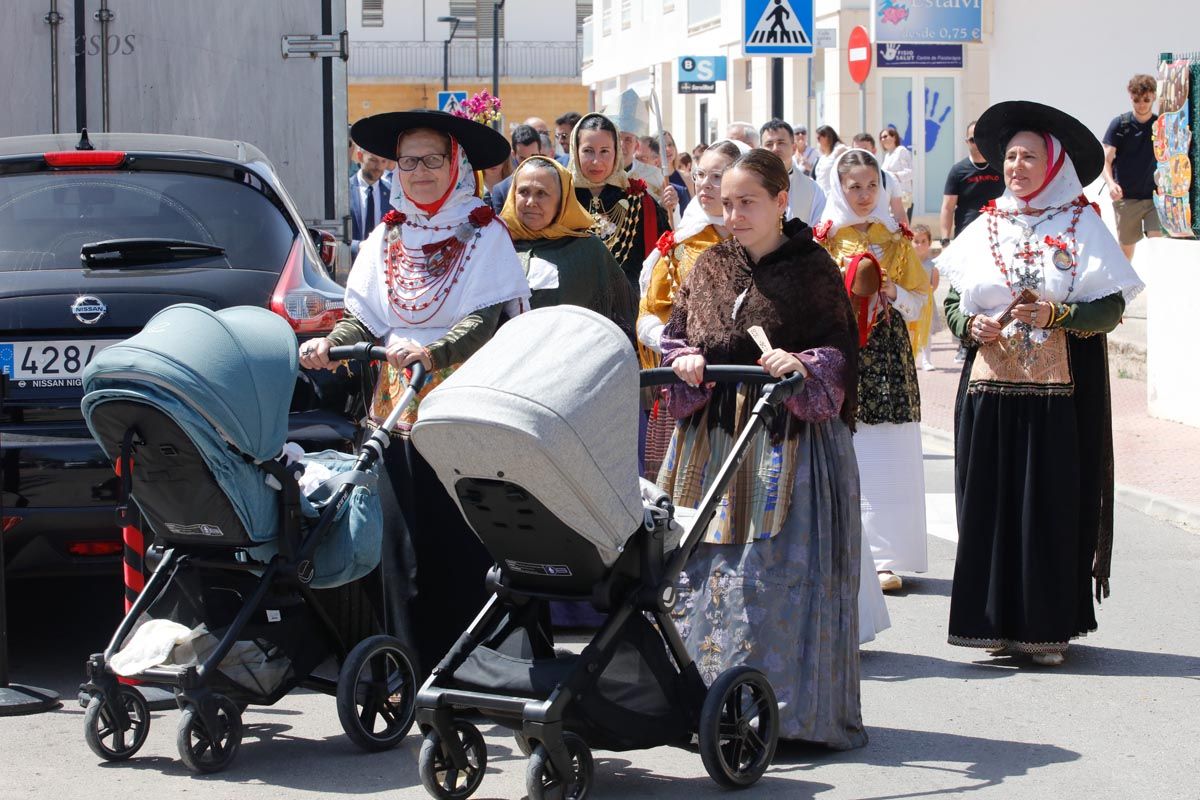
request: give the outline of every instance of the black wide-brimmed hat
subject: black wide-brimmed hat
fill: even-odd
[[[1059,140],[1073,164],[1082,185],[1087,186],[1100,175],[1104,164],[1103,148],[1092,132],[1081,121],[1058,109],[1031,101],[1007,101],[991,105],[978,120],[974,132],[975,144],[991,166],[1002,174],[1006,149],[1013,136],[1022,131],[1051,134]]]
[[[455,139],[465,152],[467,158],[473,168],[482,170],[500,163],[510,155],[510,144],[502,134],[480,123],[437,110],[415,109],[409,111],[381,113],[360,119],[351,126],[350,138],[363,149],[390,160],[396,159],[397,139],[402,132],[417,129],[430,129],[444,133]]]

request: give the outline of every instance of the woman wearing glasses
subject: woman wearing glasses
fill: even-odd
[[[506,161],[511,150],[505,137],[482,124],[436,111],[419,110],[375,115],[353,124],[351,137],[366,150],[396,159],[401,190],[392,194],[393,209],[363,243],[347,281],[344,318],[327,337],[301,345],[301,365],[307,368],[336,368],[328,358],[329,347],[367,341],[384,344],[389,354],[371,400],[370,419],[377,426],[403,391],[403,369],[419,361],[432,375],[422,397],[493,336],[503,311],[516,314],[527,308],[530,291],[508,232],[480,198],[475,171]],[[388,614],[394,619],[410,616],[421,668],[428,671],[437,663],[485,602],[484,575],[492,562],[434,473],[407,438],[418,411],[419,398],[401,419],[395,445],[385,450],[385,466],[409,536],[387,537],[392,575],[410,574],[413,555],[416,562],[416,597],[388,597]]]
[[[739,156],[750,151],[749,145],[731,140],[720,140],[706,149],[693,173],[697,189],[696,202],[688,204],[679,227],[672,233],[664,235],[643,263],[639,284],[641,298],[637,322],[638,348],[642,366],[648,368],[659,366],[662,332],[672,312],[675,298],[697,258],[710,247],[728,238],[723,217],[720,192],[722,174]],[[645,473],[651,479],[655,479],[676,421],[666,412],[666,403],[659,397],[651,409],[645,458]]]
[[[900,185],[902,201],[906,210],[907,220],[911,223],[913,212],[913,185],[914,163],[912,153],[901,143],[899,134],[896,128],[890,126],[880,131],[879,140],[883,153],[882,168],[896,177]]]

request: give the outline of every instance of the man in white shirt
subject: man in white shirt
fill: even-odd
[[[788,169],[790,182],[787,218],[799,218],[814,228],[819,223],[826,203],[826,195],[813,179],[795,166],[792,160],[792,155],[795,151],[795,140],[792,127],[787,123],[778,119],[773,119],[763,125],[760,131],[762,147],[777,156]]]
[[[880,162],[880,170],[884,180],[884,187],[888,193],[889,199],[889,207],[896,222],[908,225],[907,211],[903,201],[903,190],[900,180],[892,173],[884,169]],[[852,142],[853,147],[866,150],[874,155],[879,159],[876,149],[876,143],[874,138],[870,133],[863,132],[854,136]]]
[[[357,147],[357,159],[360,163],[360,169],[349,179],[350,199],[350,207],[352,222],[351,250],[352,258],[357,256],[360,244],[378,224],[390,206],[390,185],[382,178],[393,162]]]

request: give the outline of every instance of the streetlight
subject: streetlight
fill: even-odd
[[[451,25],[450,33],[448,38],[444,40],[443,47],[443,91],[448,91],[449,63],[449,46],[454,37],[460,22],[459,17],[449,16],[441,16],[437,18],[437,22],[448,23]]]
[[[492,30],[493,46],[493,86],[492,93],[493,97],[499,97],[499,54],[498,50],[499,40],[498,34],[499,18],[499,13],[503,8],[506,0],[493,0],[493,26]],[[498,118],[493,121],[492,125],[494,129],[500,130],[500,120]]]

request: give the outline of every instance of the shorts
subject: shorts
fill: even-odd
[[[1161,234],[1159,218],[1152,199],[1123,199],[1114,201],[1113,204],[1119,243],[1126,246],[1135,244],[1145,236]]]

